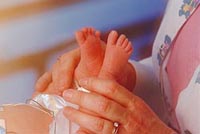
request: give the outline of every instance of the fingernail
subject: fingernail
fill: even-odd
[[[88,83],[88,79],[81,79],[80,81],[79,79],[79,84],[83,86],[86,86]]]
[[[68,100],[72,98],[74,92],[73,89],[69,89],[63,92],[63,97]]]

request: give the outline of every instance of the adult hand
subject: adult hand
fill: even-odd
[[[35,93],[32,95],[34,96],[38,94],[43,93],[53,94],[62,95],[62,92],[66,89],[70,88],[72,85],[74,73],[74,71],[80,60],[80,50],[78,49],[76,49],[62,55],[57,61],[54,65],[51,71],[49,72],[44,73],[38,80],[36,83],[35,88]]]
[[[114,81],[96,78],[86,78],[88,79],[83,79],[79,81],[80,85],[85,88],[93,92],[87,93],[71,89],[65,91],[63,94],[64,99],[70,102],[78,105],[83,108],[95,113],[97,114],[88,114],[83,111],[71,108],[72,107],[65,107],[64,114],[67,118],[81,126],[81,128],[86,128],[78,131],[79,134],[112,134],[114,128],[113,123],[117,121],[120,125],[118,133],[119,134],[174,134],[174,131],[166,126],[154,113],[147,105],[144,101],[130,92],[125,88],[120,85]]]

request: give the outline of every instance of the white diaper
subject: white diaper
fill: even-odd
[[[37,102],[44,107],[48,109],[54,113],[54,121],[50,124],[49,129],[49,134],[72,134],[76,133],[76,132],[79,128],[80,127],[76,124],[68,120],[63,114],[63,108],[67,106],[74,107],[72,108],[78,109],[78,106],[65,101],[62,97],[55,95],[43,94],[39,94],[41,95],[36,96],[33,100]],[[79,86],[78,82],[74,81],[74,86],[77,90],[89,93],[89,92],[91,92],[86,89]],[[32,103],[33,105],[35,104],[33,103]]]

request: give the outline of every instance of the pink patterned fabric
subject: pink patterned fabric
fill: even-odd
[[[197,66],[200,65],[200,8],[196,9],[196,10],[186,23],[179,33],[175,39],[172,49],[167,66],[167,70],[172,90],[171,92],[172,94],[174,108],[176,105],[178,96],[181,91],[182,90],[186,88]]]

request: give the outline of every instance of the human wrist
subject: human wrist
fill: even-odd
[[[160,120],[159,119],[153,123],[152,124],[151,128],[150,129],[149,134],[156,134],[154,133],[159,134],[179,134],[171,128],[169,127]]]

